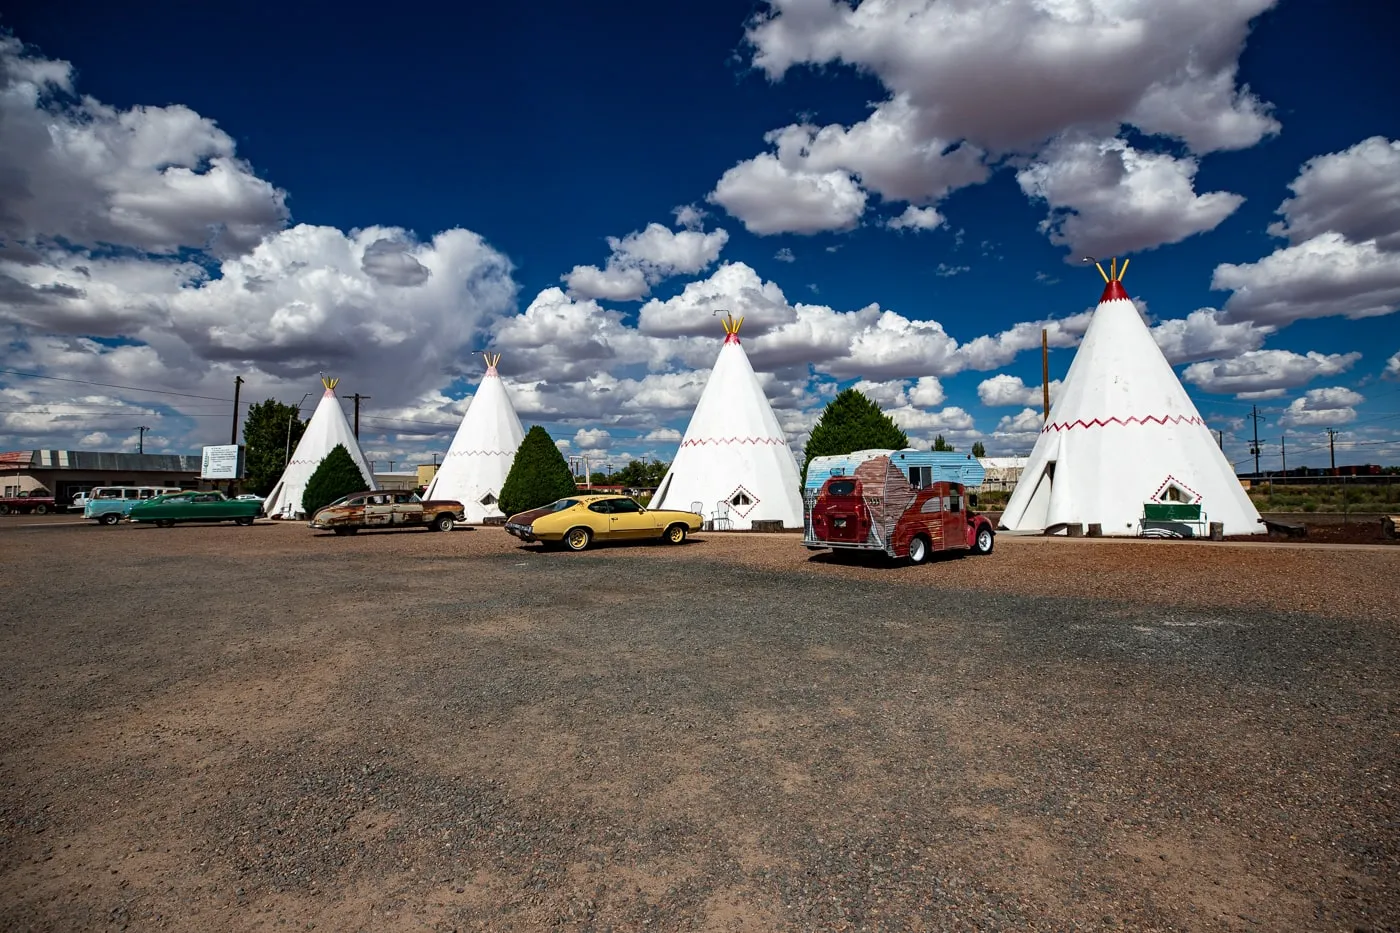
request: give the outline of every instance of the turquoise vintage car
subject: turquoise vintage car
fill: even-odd
[[[151,522],[163,527],[173,526],[177,522],[208,522],[231,521],[241,525],[251,525],[262,508],[262,501],[231,499],[218,491],[187,491],[179,493],[159,496],[133,506],[129,512],[129,519],[134,522]]]

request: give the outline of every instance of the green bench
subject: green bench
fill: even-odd
[[[1199,503],[1161,502],[1144,503],[1143,515],[1140,524],[1140,536],[1180,536],[1173,533],[1172,525],[1193,525],[1195,536],[1204,536],[1207,518]]]

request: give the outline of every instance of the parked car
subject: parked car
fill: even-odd
[[[128,512],[132,522],[150,522],[162,527],[170,527],[179,522],[209,522],[232,521],[240,525],[251,525],[261,509],[261,503],[228,498],[224,493],[216,491],[186,491],[156,497],[133,505]]]
[[[433,531],[449,531],[459,522],[465,522],[465,506],[457,500],[424,500],[414,493],[403,491],[365,491],[347,496],[317,511],[308,523],[312,529],[329,530],[338,535],[353,535],[363,528],[408,527],[423,527]]]
[[[804,543],[810,551],[819,549],[881,551],[890,557],[920,564],[939,551],[971,551],[982,556],[991,552],[995,543],[992,523],[977,511],[963,483],[944,477],[968,477],[980,483],[983,469],[974,461],[935,452],[905,451],[864,451],[848,455],[814,458],[808,470]]]
[[[250,493],[238,494],[235,499],[239,500],[264,502],[264,497]]]
[[[30,513],[41,514],[57,510],[57,505],[53,496],[48,490],[40,488],[32,490],[20,492],[16,495],[0,497],[0,514],[8,514],[12,512],[26,514]]]
[[[704,519],[699,513],[675,510],[649,510],[630,497],[618,495],[582,495],[562,499],[541,508],[511,515],[507,521],[504,530],[525,542],[541,541],[546,547],[561,546],[572,551],[582,551],[595,541],[663,540],[672,544],[682,544],[690,533],[700,530]]]
[[[161,495],[182,493],[178,487],[107,486],[95,488],[89,491],[83,512],[84,518],[98,521],[102,524],[113,525],[123,520],[135,505]]]
[[[68,511],[76,511],[80,512],[84,511],[86,505],[89,500],[89,494],[86,490],[75,495],[71,503],[68,507]]]

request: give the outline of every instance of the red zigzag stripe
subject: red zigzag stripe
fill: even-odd
[[[785,442],[774,438],[754,437],[732,437],[728,438],[704,438],[685,441],[679,446],[683,447],[692,446],[699,446],[709,444],[765,444],[777,446],[783,446]]]
[[[1126,426],[1134,423],[1139,424],[1155,423],[1164,426],[1168,424],[1193,424],[1205,426],[1204,420],[1194,416],[1148,416],[1140,418],[1132,415],[1124,420],[1114,416],[1106,419],[1078,420],[1073,422],[1051,423],[1044,426],[1041,433],[1052,431],[1066,431],[1078,427],[1105,427],[1111,424]]]
[[[463,456],[486,455],[513,456],[514,451],[494,450],[468,450],[464,451],[449,451],[447,456]]]

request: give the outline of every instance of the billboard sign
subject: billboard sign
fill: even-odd
[[[203,446],[201,478],[231,480],[244,478],[244,448],[238,445]]]

